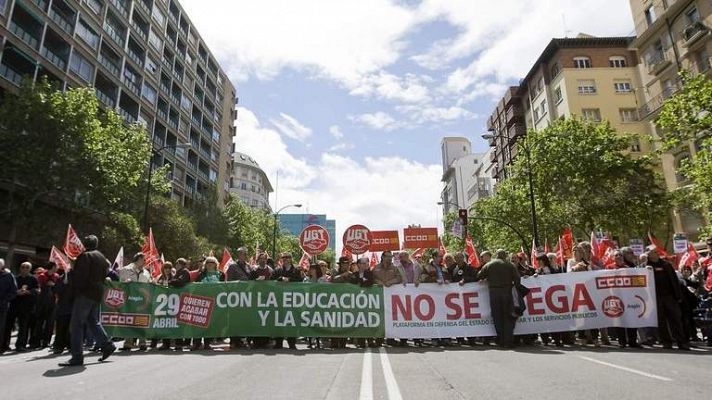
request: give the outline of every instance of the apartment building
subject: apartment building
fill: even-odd
[[[638,110],[642,103],[641,84],[637,66],[638,58],[635,51],[628,49],[633,37],[594,37],[582,34],[575,38],[556,38],[551,40],[519,85],[510,87],[496,106],[486,124],[491,136],[488,143],[494,148],[490,155],[492,177],[498,180],[506,178],[506,168],[516,156],[516,140],[525,135],[528,129],[539,130],[545,128],[555,119],[578,116],[595,121],[607,120],[615,130],[637,135],[630,147],[631,154],[649,152],[651,145],[643,138],[649,135],[649,124],[639,121]]]
[[[230,180],[230,192],[236,194],[241,200],[246,205],[253,208],[259,208],[271,213],[272,210],[269,204],[269,195],[273,189],[268,177],[255,160],[247,154],[236,152],[233,156],[233,168]]]
[[[443,207],[443,216],[460,208],[469,208],[478,200],[490,195],[492,185],[490,176],[485,174],[489,163],[485,153],[471,153],[471,142],[466,137],[444,137],[441,142],[443,173],[441,181],[445,184],[440,196]]]
[[[15,92],[24,77],[35,79],[45,76],[61,90],[83,86],[93,87],[102,106],[116,111],[129,123],[141,123],[151,137],[154,149],[152,168],[169,165],[172,179],[172,198],[185,206],[203,197],[212,186],[217,187],[219,203],[223,204],[228,192],[231,172],[236,97],[235,89],[182,8],[176,0],[0,0],[0,93]]]
[[[654,121],[665,100],[678,91],[682,87],[677,73],[683,69],[695,74],[710,74],[710,57],[712,53],[712,44],[710,30],[712,23],[712,3],[708,1],[678,0],[629,0],[634,20],[637,38],[631,43],[631,47],[637,49],[640,56],[640,64],[639,68],[644,99],[638,112],[642,121],[647,124],[656,136],[661,136],[662,132],[655,126]],[[701,140],[691,141],[662,156],[662,165],[668,190],[672,191],[687,184],[685,177],[677,173],[682,162],[697,152],[701,145]],[[693,239],[697,239],[697,231],[704,223],[703,216],[691,209],[678,209],[673,212],[673,223],[675,232],[683,232]]]

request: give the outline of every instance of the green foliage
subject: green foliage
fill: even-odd
[[[712,130],[712,81],[702,75],[690,75],[683,71],[680,76],[683,83],[682,89],[665,101],[656,122],[665,132],[661,139],[663,144],[662,151],[673,151],[687,145],[690,140],[699,143],[696,153],[683,163],[678,173],[682,175],[689,180],[689,184],[678,189],[675,195],[677,206],[689,207],[700,212],[705,216],[708,223],[699,233],[707,237],[712,236],[712,212],[712,178],[712,138],[710,134]]]
[[[528,132],[527,136],[519,139],[516,160],[509,170],[509,178],[498,184],[494,196],[478,201],[470,216],[502,219],[521,232],[530,244],[532,228],[528,180],[528,169],[531,164],[540,246],[547,238],[553,249],[562,229],[570,225],[578,236],[586,238],[591,230],[602,229],[615,235],[622,241],[635,237],[644,237],[648,230],[664,224],[667,218],[668,202],[659,177],[654,173],[652,160],[647,157],[632,157],[626,152],[632,139],[631,135],[615,132],[607,122],[596,123],[575,118],[555,121],[546,129]],[[481,235],[481,246],[490,249],[501,247],[516,251],[521,247],[522,241],[511,229],[495,221],[475,219],[472,236]],[[531,155],[527,164],[527,153]]]

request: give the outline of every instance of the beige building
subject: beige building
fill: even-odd
[[[712,5],[711,1],[673,0],[630,0],[637,36],[631,47],[637,49],[640,56],[641,92],[644,98],[639,111],[640,119],[650,126],[651,131],[656,135],[661,134],[653,122],[664,101],[678,91],[680,87],[678,72],[685,69],[695,73],[709,73],[712,44],[709,26],[712,26]],[[663,169],[668,190],[674,190],[686,184],[684,177],[676,173],[682,161],[695,154],[700,145],[700,141],[688,143],[662,157]],[[684,232],[693,239],[697,239],[697,230],[703,223],[703,218],[697,213],[691,210],[681,209],[674,211],[673,222],[675,232]]]
[[[629,49],[632,37],[593,37],[581,34],[576,38],[562,38],[552,39],[518,87],[510,87],[488,120],[488,128],[494,135],[489,144],[494,147],[491,158],[493,164],[492,176],[498,180],[506,177],[505,167],[511,163],[516,153],[515,140],[529,129],[539,130],[547,127],[554,119],[579,116],[596,121],[607,120],[615,130],[640,135],[630,146],[631,153],[642,153],[650,151],[650,144],[643,138],[649,134],[649,124],[639,121],[638,110],[643,99],[637,88],[641,86],[637,65],[638,59],[636,52]]]

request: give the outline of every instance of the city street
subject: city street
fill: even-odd
[[[226,353],[223,345],[210,352],[177,352],[118,353],[102,365],[94,360],[99,356],[88,356],[84,368],[59,368],[57,363],[66,359],[67,355],[55,356],[40,352],[0,356],[0,376],[3,398],[39,399],[51,394],[54,399],[97,398],[108,399],[196,399],[200,398],[277,399],[553,399],[606,399],[707,398],[712,389],[709,373],[712,369],[712,351],[705,346],[689,352],[665,351],[659,348],[632,351],[609,347],[568,347],[563,350],[545,346],[525,347],[514,350],[499,350],[494,347],[397,348],[330,350],[310,350],[300,343],[299,350],[242,350]]]

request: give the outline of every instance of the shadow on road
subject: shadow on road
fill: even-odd
[[[45,377],[60,377],[73,375],[84,372],[87,369],[86,366],[91,364],[86,364],[82,366],[68,367],[63,367],[56,369],[51,369],[46,371],[43,375]]]

